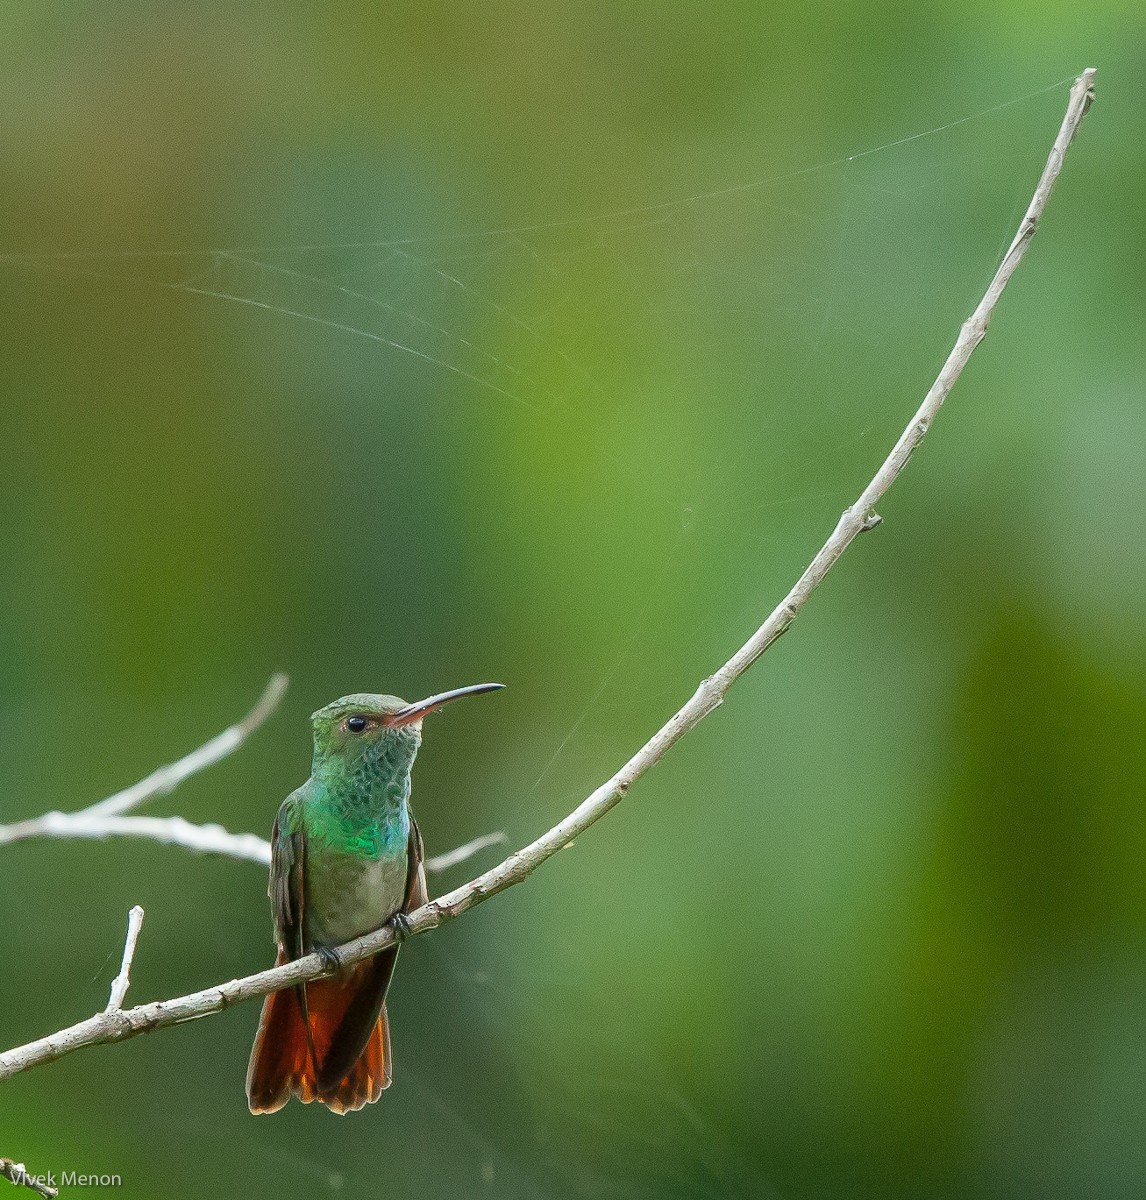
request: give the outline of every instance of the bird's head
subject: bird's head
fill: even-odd
[[[420,743],[423,718],[452,700],[502,689],[503,684],[485,683],[458,688],[411,703],[391,695],[363,693],[346,696],[334,701],[312,714],[315,762],[336,759],[349,764],[366,757],[407,758],[412,761]]]

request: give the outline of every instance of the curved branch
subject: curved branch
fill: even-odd
[[[977,308],[962,327],[951,352],[915,415],[857,501],[842,514],[835,528],[791,590],[757,630],[621,768],[552,829],[493,868],[408,915],[410,931],[415,934],[434,929],[494,895],[524,880],[538,867],[602,817],[686,733],[720,704],[732,683],[791,626],[807,600],[858,534],[876,525],[874,510],[920,443],[976,346],[982,341],[995,306],[1026,251],[1063,164],[1064,157],[1093,98],[1094,69],[1086,69],[1073,85],[1064,119],[1023,220]],[[319,977],[330,971],[320,956],[313,953],[296,961],[178,998],[100,1014],[47,1037],[0,1055],[0,1079],[91,1045],[112,1042],[219,1012],[231,1005]],[[351,965],[394,944],[394,931],[387,927],[340,947],[341,962]]]
[[[108,816],[122,814],[137,807],[146,800],[155,796],[168,794],[187,778],[224,758],[240,748],[247,738],[275,712],[290,682],[284,673],[275,673],[251,710],[240,721],[226,729],[199,748],[174,763],[162,766],[131,787],[82,810],[88,816]]]

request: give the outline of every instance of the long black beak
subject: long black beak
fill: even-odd
[[[385,722],[386,726],[395,727],[405,725],[417,720],[447,703],[456,699],[473,695],[477,695],[502,689],[505,685],[498,683],[484,683],[457,688],[438,694],[408,705],[394,713]]]

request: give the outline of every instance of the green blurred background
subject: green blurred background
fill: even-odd
[[[257,1121],[247,1114],[242,1083],[258,1006],[39,1068],[0,1087],[0,1150],[40,1170],[119,1171],[129,1196],[711,1197],[1139,1197],[1146,1193],[1146,505],[1143,204],[1146,22],[1134,3],[673,3],[168,4],[9,4],[0,34],[0,490],[0,821],[94,801],[196,745],[238,716],[279,667],[293,678],[283,709],[241,752],[149,809],[266,833],[280,799],[307,775],[311,710],[350,690],[425,693],[493,677],[510,690],[434,718],[415,775],[415,804],[432,853],[498,828],[516,845],[538,835],[607,775],[756,627],[862,487],[924,392],[1015,228],[1065,107],[1068,76],[1098,65],[1098,96],[1031,253],[927,445],[793,631],[610,817],[525,885],[406,950],[391,996],[397,1077],[382,1103],[345,1121],[301,1105]],[[30,842],[0,857],[0,1042],[16,1045],[103,1007],[131,903],[148,910],[131,997],[171,996],[268,965],[272,952],[262,870],[148,844]]]

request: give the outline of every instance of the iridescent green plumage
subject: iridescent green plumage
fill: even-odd
[[[383,723],[386,717],[405,708],[405,702],[390,696],[357,695],[338,701],[314,714],[315,748],[311,779],[285,802],[279,818],[280,837],[302,834],[306,844],[305,949],[335,946],[380,926],[400,908],[407,886],[411,818],[408,805],[411,787],[410,773],[422,737],[419,721],[391,728]],[[344,727],[351,715],[368,721],[368,728],[355,735]]]

